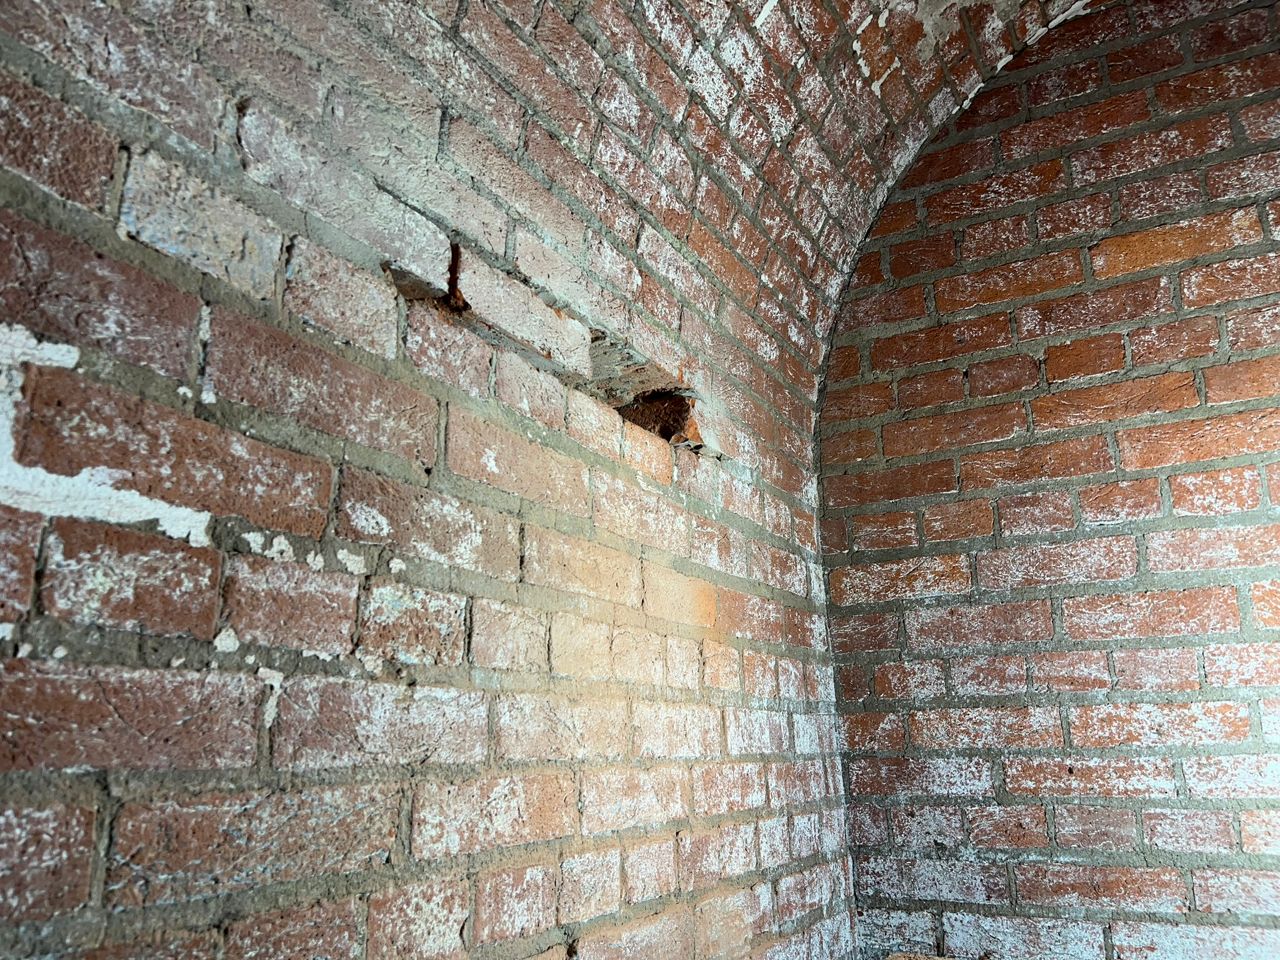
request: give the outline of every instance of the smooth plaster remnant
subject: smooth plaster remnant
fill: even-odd
[[[14,427],[22,393],[24,362],[47,367],[74,368],[80,358],[75,346],[38,342],[27,328],[0,323],[0,504],[48,516],[67,516],[124,524],[153,521],[170,537],[187,540],[194,546],[207,546],[211,514],[146,497],[133,491],[116,488],[117,472],[104,468],[90,468],[68,477],[18,463],[15,458]]]

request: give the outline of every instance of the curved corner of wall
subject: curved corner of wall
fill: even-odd
[[[859,252],[854,281],[838,322],[820,417],[824,544],[854,852],[861,960],[901,952],[999,960],[1261,959],[1280,955],[1280,814],[1280,444],[1280,47],[1276,4],[1126,1],[1096,6],[1017,56],[932,142],[901,179]]]

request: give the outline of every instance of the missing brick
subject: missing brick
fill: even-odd
[[[686,393],[673,391],[652,391],[635,397],[630,403],[618,408],[618,413],[626,420],[674,445],[699,449],[702,444],[701,434],[694,416],[695,399]]]

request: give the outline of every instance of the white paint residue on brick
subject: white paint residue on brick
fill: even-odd
[[[214,639],[213,643],[216,650],[220,652],[233,652],[239,648],[239,641],[234,629],[227,627],[222,630]]]
[[[778,0],[767,0],[757,17],[754,23],[755,28],[759,30],[763,25],[776,7]]]
[[[351,573],[355,575],[364,575],[367,571],[366,564],[363,557],[339,547],[337,553],[337,557],[340,563]]]
[[[170,504],[127,490],[115,488],[120,474],[103,468],[89,468],[69,477],[16,463],[14,429],[23,380],[21,364],[28,363],[50,367],[73,368],[79,360],[79,350],[73,346],[38,342],[26,328],[0,323],[0,504],[48,516],[68,516],[117,523],[155,522],[166,535],[200,546],[207,545],[210,513]]]

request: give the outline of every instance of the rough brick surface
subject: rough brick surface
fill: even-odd
[[[1266,929],[1280,908],[1266,811],[1274,791],[1274,630],[1280,626],[1274,496],[1263,481],[1279,447],[1275,235],[1258,216],[1275,197],[1277,75],[1272,6],[1133,0],[1066,23],[1005,67],[992,90],[941,131],[886,202],[880,225],[863,244],[831,359],[837,381],[819,415],[825,517],[823,525],[854,855],[858,855],[863,960],[894,951],[999,960],[1217,956],[1253,960],[1275,951]],[[1251,140],[1237,146],[1230,129],[1239,110]]]
[[[1276,8],[1272,2],[1119,0],[1086,15],[1071,1],[812,4],[425,2],[155,3],[33,0],[1,10],[0,421],[0,688],[0,954],[92,960],[291,957],[882,960],[893,952],[989,960],[1274,955],[1279,658],[1276,654],[1277,322]],[[700,449],[672,445],[606,404],[655,383],[691,394]]]

